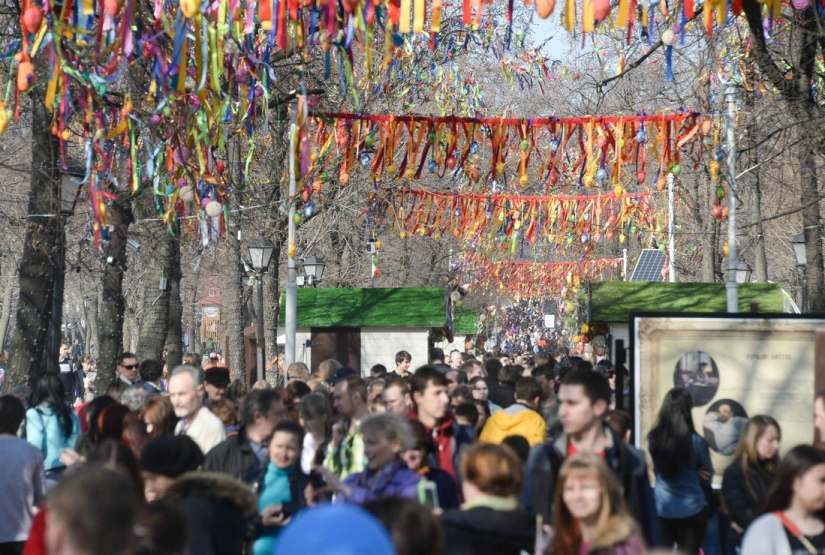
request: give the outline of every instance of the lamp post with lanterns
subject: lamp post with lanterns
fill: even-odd
[[[267,237],[259,236],[250,242],[248,248],[251,265],[255,273],[257,284],[258,307],[257,312],[257,335],[256,339],[257,361],[257,379],[261,380],[265,379],[264,311],[263,290],[263,281],[262,276],[268,269],[274,249],[273,243]]]
[[[303,284],[315,287],[322,279],[325,267],[325,262],[314,254],[313,252],[311,255],[303,260],[303,266],[305,277]]]
[[[801,313],[808,313],[808,292],[806,270],[807,262],[805,236],[803,232],[794,236],[791,243],[793,247],[801,282]]]

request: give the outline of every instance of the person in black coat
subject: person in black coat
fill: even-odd
[[[522,551],[533,554],[536,544],[536,515],[521,508],[516,497],[522,486],[523,478],[522,463],[511,449],[505,445],[477,444],[468,449],[462,460],[461,473],[464,478],[462,486],[465,501],[461,508],[446,511],[442,516],[446,539],[445,555],[519,555]]]
[[[256,497],[252,488],[232,477],[217,473],[195,471],[203,463],[203,455],[198,446],[190,437],[183,435],[157,438],[148,444],[142,453],[140,462],[147,502],[153,502],[162,499],[171,506],[179,510],[186,516],[189,532],[188,553],[201,555],[241,555],[249,530],[249,521],[257,510]]]
[[[490,389],[489,400],[496,405],[502,408],[507,408],[515,403],[515,384],[521,376],[523,371],[523,367],[510,365],[502,368],[498,373],[498,385]]]
[[[781,430],[776,420],[767,415],[756,415],[749,420],[743,431],[733,460],[724,473],[722,487],[722,494],[733,528],[736,533],[737,544],[741,542],[743,532],[760,513],[779,462],[778,454],[781,437]]]
[[[280,394],[273,390],[253,390],[244,397],[240,410],[242,425],[238,433],[228,438],[211,449],[205,458],[202,470],[227,474],[248,484],[253,485],[260,479],[269,461],[268,442],[276,426],[286,418],[286,410]]]

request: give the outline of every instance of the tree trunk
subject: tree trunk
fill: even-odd
[[[191,279],[191,286],[185,289],[188,293],[184,309],[187,315],[187,333],[189,337],[189,344],[186,352],[193,353],[202,354],[202,345],[200,339],[200,331],[198,323],[200,308],[198,304],[198,287],[201,270],[201,259],[196,264]]]
[[[228,362],[232,378],[246,379],[243,309],[243,278],[241,256],[241,245],[238,238],[238,232],[241,228],[239,220],[241,216],[240,211],[235,219],[229,222],[225,240],[226,253],[222,268],[223,283],[221,289],[222,306],[221,317],[225,333],[229,340]],[[242,203],[242,192],[241,185],[243,174],[240,140],[235,138],[228,143],[228,163],[236,197],[236,203]],[[277,257],[272,262],[277,269]]]
[[[167,362],[169,369],[182,364],[183,333],[182,326],[182,316],[183,310],[180,287],[182,275],[181,267],[180,242],[179,237],[167,237],[171,245],[171,263],[168,276],[169,290],[168,329],[166,341]]]
[[[280,304],[279,289],[280,284],[279,275],[279,262],[282,244],[279,236],[271,237],[274,247],[271,262],[267,272],[263,276],[263,286],[264,308],[263,312],[264,328],[265,356],[265,368],[272,359],[277,360],[278,352],[277,336]],[[271,384],[276,385],[279,378],[277,374],[277,362],[266,377]]]
[[[95,387],[101,393],[116,377],[116,360],[120,353],[124,351],[123,332],[125,317],[125,301],[123,291],[124,272],[127,268],[127,244],[128,230],[133,219],[130,194],[127,190],[117,192],[117,197],[108,208],[110,241],[107,252],[107,262],[104,269],[101,295],[98,311],[93,312],[99,315],[100,328],[95,323],[97,349],[99,354],[98,371]],[[123,185],[127,180],[125,160],[122,159],[118,174],[119,183]],[[146,245],[146,249],[151,249],[151,245]]]
[[[825,290],[823,290],[823,261],[821,240],[820,213],[820,202],[810,202],[810,199],[819,199],[818,181],[816,165],[818,161],[810,141],[806,141],[800,162],[800,175],[801,185],[800,196],[804,207],[802,213],[803,229],[806,246],[806,265],[805,269],[808,294],[808,312],[818,314],[825,312]]]
[[[165,222],[157,218],[153,196],[150,191],[144,191],[137,204],[140,217],[146,220],[143,223],[145,243],[152,242],[152,251],[148,253],[148,262],[144,276],[143,291],[143,309],[136,354],[138,360],[152,359],[161,360],[169,329],[170,283],[171,279],[170,272],[173,262],[173,250],[175,242],[170,238]],[[160,289],[161,282],[165,279],[166,285],[164,289]]]
[[[754,205],[756,220],[756,234],[755,253],[754,276],[756,282],[768,282],[768,277],[767,257],[766,254],[761,205],[762,198],[761,193],[761,172],[758,166],[754,171]],[[755,135],[750,130],[748,134],[751,142],[750,161],[751,166],[756,166],[759,162]]]
[[[46,353],[46,340],[51,317],[51,296],[56,272],[63,270],[55,265],[55,248],[60,221],[59,212],[59,196],[60,174],[58,164],[58,138],[51,133],[52,117],[45,105],[45,91],[48,79],[40,79],[29,93],[31,111],[32,162],[26,231],[19,271],[19,293],[16,322],[10,346],[10,359],[4,386],[6,392],[15,385],[26,381],[42,370],[44,356],[57,356],[57,353]],[[37,74],[42,76],[49,75],[48,60],[47,56],[37,56],[35,60]]]
[[[697,179],[696,196],[699,201],[693,212],[699,227],[702,232],[700,241],[701,247],[701,282],[714,282],[716,275],[717,236],[713,219],[709,212],[715,200],[715,189],[709,174],[705,174],[704,179]]]
[[[98,308],[99,304],[97,294],[83,297],[83,312],[87,327],[86,340],[86,354],[94,358],[99,358],[99,335]]]
[[[0,351],[2,351],[5,344],[9,323],[13,306],[13,296],[16,279],[16,275],[12,273],[9,275],[4,275],[3,289],[2,314],[0,317]],[[14,270],[7,265],[3,266],[8,270]]]

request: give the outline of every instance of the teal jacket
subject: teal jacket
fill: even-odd
[[[49,471],[66,466],[60,462],[60,450],[66,448],[73,449],[80,435],[80,420],[74,411],[69,411],[73,422],[72,432],[67,439],[63,432],[63,428],[57,415],[50,407],[40,406],[28,409],[26,413],[26,429],[27,441],[40,450],[44,459],[44,470]]]

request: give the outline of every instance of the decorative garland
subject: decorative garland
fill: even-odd
[[[586,280],[601,280],[614,275],[622,262],[622,258],[605,258],[582,261],[552,262],[499,262],[485,261],[483,257],[471,254],[462,262],[462,266],[469,277],[472,292],[500,296],[506,291],[507,296],[512,294],[517,301],[559,295],[564,288],[575,289]]]
[[[649,202],[649,193],[580,195],[576,196],[533,196],[462,194],[435,192],[402,188],[386,191],[389,203],[395,213],[394,230],[403,238],[417,234],[439,240],[442,234],[449,233],[458,238],[474,239],[482,237],[510,239],[513,252],[520,237],[533,246],[541,238],[550,243],[571,245],[575,241],[583,243],[612,240],[617,231],[621,242],[625,241],[627,233],[635,234],[639,230],[651,228],[655,221]]]
[[[648,154],[656,161],[658,168],[656,179],[664,180],[666,171],[680,172],[681,149],[705,128],[706,119],[693,111],[670,114],[623,116],[592,116],[576,118],[529,118],[397,116],[341,113],[317,115],[313,122],[318,162],[316,169],[323,175],[327,164],[336,164],[340,183],[346,185],[354,168],[361,167],[369,170],[374,180],[418,180],[426,173],[439,177],[463,178],[472,185],[490,180],[495,188],[507,180],[507,172],[513,170],[522,188],[537,181],[545,191],[557,185],[567,184],[581,187],[618,186],[623,180],[622,170],[631,165],[632,181],[642,185],[647,179],[645,165]]]

